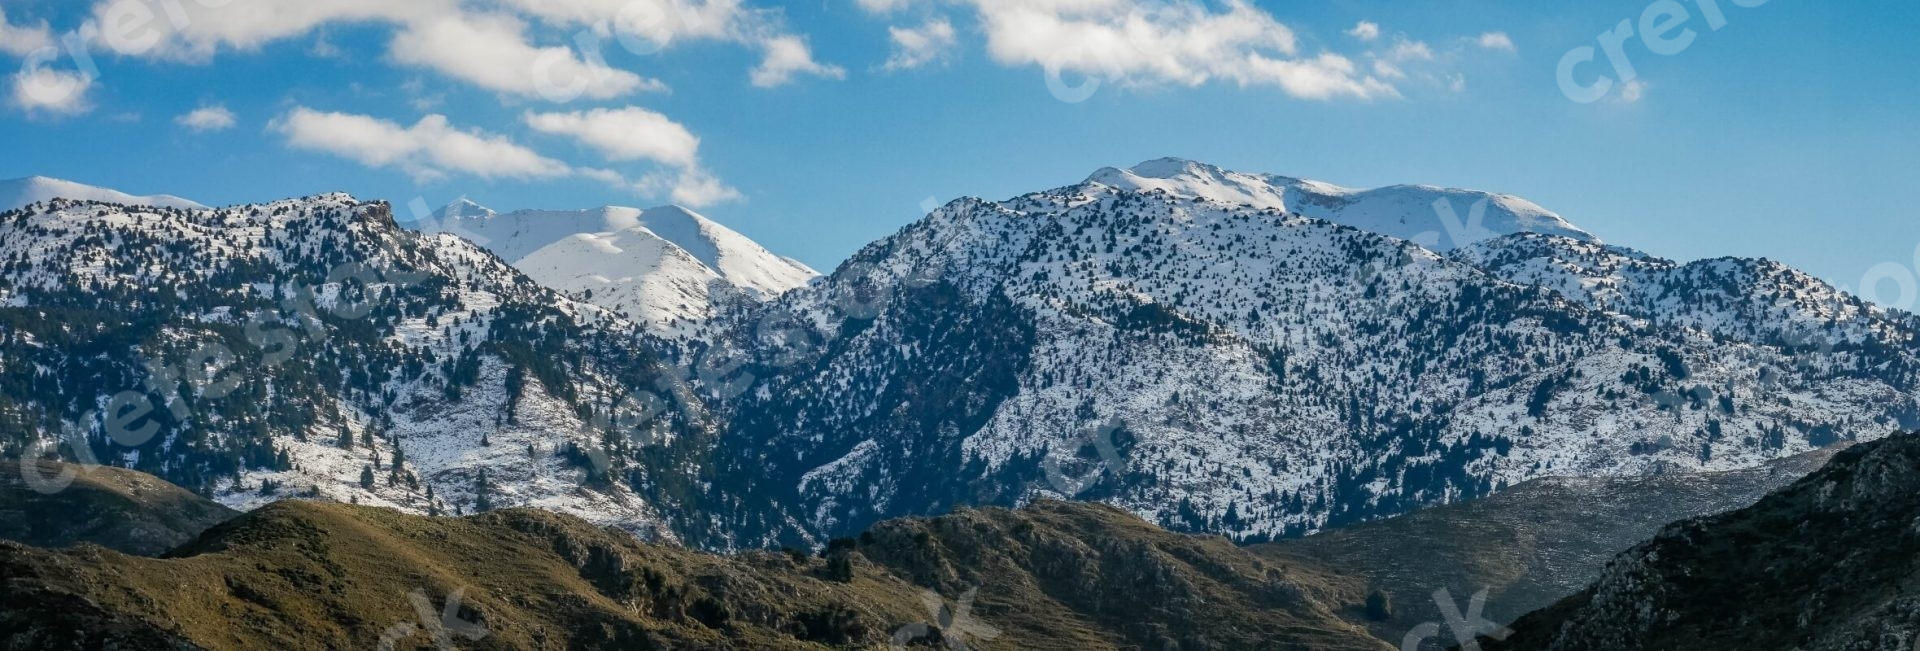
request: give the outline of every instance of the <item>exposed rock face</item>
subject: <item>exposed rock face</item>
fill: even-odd
[[[1914,560],[1920,549],[1920,436],[1902,435],[1844,450],[1825,468],[1743,510],[1671,524],[1655,538],[1618,556],[1588,589],[1512,624],[1515,634],[1491,649],[1596,650],[1688,649],[1909,650],[1920,641],[1920,571]]]
[[[1837,445],[1745,470],[1606,478],[1542,478],[1487,497],[1252,548],[1277,559],[1303,559],[1348,576],[1364,579],[1389,607],[1368,617],[1371,630],[1383,639],[1398,643],[1423,623],[1448,621],[1443,606],[1433,593],[1444,588],[1456,607],[1484,590],[1482,617],[1501,625],[1577,592],[1593,581],[1617,554],[1655,535],[1670,522],[1742,509],[1818,469],[1843,448]]]

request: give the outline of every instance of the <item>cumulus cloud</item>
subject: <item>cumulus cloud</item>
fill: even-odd
[[[691,166],[696,165],[700,140],[682,125],[659,113],[636,107],[627,107],[620,109],[595,109],[590,111],[566,113],[526,113],[523,120],[535,130],[545,133],[568,136],[602,153],[610,161],[648,160],[674,166]]]
[[[452,126],[446,117],[435,114],[426,116],[413,125],[405,126],[371,116],[319,111],[300,106],[274,122],[270,128],[286,137],[289,147],[333,154],[371,167],[400,169],[420,181],[440,180],[455,172],[488,179],[507,178],[558,178],[575,173],[567,164],[545,157],[506,138],[475,130],[463,130]]]
[[[1345,32],[1351,36],[1362,41],[1373,41],[1379,38],[1381,34],[1380,26],[1376,23],[1368,21],[1360,21],[1355,27]]]
[[[413,22],[395,38],[391,51],[397,61],[431,68],[489,90],[527,96],[541,96],[561,103],[583,95],[597,100],[618,97],[638,90],[663,88],[661,84],[626,71],[584,61],[566,47],[535,47],[525,40],[525,23],[511,16],[455,14]]]
[[[205,132],[225,130],[231,128],[237,124],[237,117],[233,112],[221,105],[212,105],[199,108],[176,118],[175,123],[197,132]]]
[[[750,72],[750,80],[754,86],[766,88],[790,84],[797,75],[808,75],[834,79],[844,79],[845,71],[838,66],[823,64],[814,60],[810,49],[804,40],[795,36],[777,36],[766,40],[762,45],[765,51],[762,63]]]
[[[504,0],[505,4],[549,23],[568,27],[601,25],[629,36],[642,37],[661,42],[682,38],[695,39],[739,39],[753,28],[760,26],[762,15],[747,8],[738,0],[649,0],[641,3],[631,0]]]
[[[957,43],[956,33],[950,22],[945,19],[936,19],[916,28],[893,27],[889,29],[893,50],[883,67],[888,70],[901,70],[917,68],[947,58]]]
[[[120,54],[157,56],[200,61],[211,59],[220,49],[253,50],[276,40],[304,35],[328,23],[405,23],[459,12],[457,0],[329,0],[321,3],[308,0],[247,0],[243,2],[210,3],[163,0],[100,0],[93,7],[94,18],[102,27],[101,41]]]
[[[753,75],[759,85],[779,85],[800,74],[839,78],[840,68],[815,62],[802,39],[779,30],[776,11],[748,9],[740,0],[661,0],[655,3],[626,0],[494,0],[486,3],[457,0],[249,0],[208,7],[205,3],[170,0],[97,0],[92,11],[107,47],[123,55],[156,57],[202,63],[225,50],[251,51],[278,40],[302,36],[334,24],[371,24],[395,27],[389,51],[397,62],[428,68],[488,90],[563,102],[578,98],[606,99],[664,87],[660,82],[605,65],[597,52],[623,46],[635,52],[656,50],[675,39],[709,39],[736,43],[763,51],[767,58]],[[541,44],[529,37],[528,17],[550,27],[581,28],[602,41],[596,45],[579,45],[573,32],[553,35],[553,43]]]
[[[596,36],[636,53],[650,53],[683,40],[709,40],[733,43],[759,49],[763,55],[762,63],[750,72],[750,80],[755,86],[770,87],[786,84],[803,75],[843,80],[844,68],[816,61],[804,38],[784,31],[777,11],[750,9],[739,0],[654,0],[646,2],[627,0],[505,0],[508,4],[556,25],[590,27]]]
[[[55,42],[48,23],[43,20],[35,24],[26,23],[15,25],[9,22],[5,14],[4,7],[0,7],[0,52],[17,56],[24,56],[38,49],[53,46]]]
[[[1302,58],[1294,31],[1244,0],[1224,0],[1220,12],[1198,3],[1150,4],[1133,0],[968,0],[979,13],[988,37],[988,50],[993,59],[1005,65],[1038,65],[1052,74],[1071,72],[1126,84],[1172,83],[1193,86],[1221,78],[1245,86],[1274,86],[1298,97],[1311,99],[1396,97],[1393,86],[1359,70],[1350,60],[1332,52]]]
[[[76,72],[59,71],[46,68],[34,68],[16,73],[13,77],[11,97],[14,105],[30,115],[66,116],[83,114],[91,110],[92,105],[87,96],[95,84],[92,77]]]
[[[1487,49],[1511,52],[1516,51],[1515,45],[1507,33],[1501,32],[1488,32],[1479,36],[1475,41],[1480,47]]]
[[[628,185],[634,190],[647,195],[667,198],[675,203],[697,208],[739,199],[740,193],[722,182],[699,164],[700,139],[684,126],[658,113],[637,107],[563,113],[527,113],[522,117],[529,127],[539,132],[568,137],[598,152],[610,162],[650,161],[664,166]],[[581,174],[615,185],[626,184],[618,173],[606,170],[582,170]]]

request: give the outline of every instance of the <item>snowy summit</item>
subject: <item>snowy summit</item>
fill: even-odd
[[[1266,174],[1234,172],[1203,163],[1175,158],[1164,158],[1142,163],[1126,170],[1106,167],[1094,173],[1086,182],[1126,191],[1161,191],[1171,196],[1211,200],[1218,203],[1274,209],[1337,223],[1422,244],[1430,250],[1444,252],[1505,235],[1523,232],[1548,234],[1597,243],[1598,238],[1543,207],[1514,195],[1416,185],[1399,185],[1367,190],[1350,189],[1327,183]]]

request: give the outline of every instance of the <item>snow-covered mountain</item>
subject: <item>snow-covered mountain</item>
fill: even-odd
[[[1522,199],[1411,187],[1359,193],[1176,161],[1155,161],[1128,172],[1101,171],[1084,183],[998,202],[962,198],[860,252],[832,276],[737,319],[734,344],[770,361],[752,370],[759,383],[729,407],[737,449],[729,473],[756,473],[771,502],[802,505],[809,524],[824,533],[848,532],[879,518],[940,511],[956,503],[1020,501],[1061,494],[1110,502],[1168,526],[1259,540],[1481,495],[1546,475],[1602,476],[1748,467],[1847,437],[1872,438],[1920,424],[1920,323],[1912,315],[1882,311],[1776,262],[1728,259],[1681,264],[1610,246]],[[1486,224],[1506,234],[1436,251],[1401,236],[1422,228],[1414,208],[1447,197],[1488,199]]]
[[[676,337],[688,336],[696,325],[712,317],[717,302],[740,299],[764,301],[807,283],[819,273],[798,262],[774,254],[748,238],[688,209],[672,206],[644,210],[612,206],[578,211],[523,211],[501,214],[463,199],[437,211],[428,231],[453,233],[469,239],[495,253],[542,284],[615,311],[646,325],[651,332]]]
[[[1425,186],[1394,186],[1369,190],[1354,190],[1326,183],[1272,175],[1234,172],[1194,161],[1166,158],[1143,163],[1126,170],[1105,168],[1094,173],[1086,182],[1132,192],[1159,192],[1174,197],[1195,198],[1307,216],[1419,243],[1428,249],[1442,252],[1504,235],[1525,232],[1544,233],[1595,243],[1598,239],[1558,215],[1524,199],[1512,195]]]
[[[33,176],[24,178],[0,181],[0,211],[12,210],[57,198],[102,202],[119,204],[190,209],[199,209],[207,207],[195,202],[170,195],[136,196],[114,190],[41,176]]]
[[[255,205],[189,210],[58,200],[0,216],[0,448],[16,455],[34,440],[64,442],[64,455],[142,469],[241,509],[292,495],[388,506],[416,513],[457,513],[493,506],[538,506],[645,533],[672,536],[674,513],[690,512],[648,492],[680,481],[628,463],[626,451],[592,464],[611,430],[591,424],[621,398],[651,389],[670,369],[640,345],[638,329],[604,310],[542,287],[496,257],[455,236],[421,234],[395,224],[388,205],[334,194]],[[710,426],[697,422],[695,403],[644,425],[656,433],[654,455],[677,442],[696,446]],[[112,424],[124,413],[136,413],[122,428]]]
[[[941,513],[961,504],[1014,504],[1049,495],[1107,502],[1171,527],[1262,540],[1474,497],[1541,475],[1609,476],[1748,467],[1845,438],[1869,439],[1920,423],[1920,321],[1873,307],[1786,266],[1763,260],[1666,261],[1602,242],[1539,206],[1505,195],[1416,187],[1359,191],[1172,160],[1002,201],[959,199],[859,252],[826,279],[691,212],[673,208],[497,213],[467,201],[446,209],[426,235],[395,225],[386,206],[336,194],[210,211],[58,201],[0,215],[0,444],[9,453],[72,426],[86,433],[86,451],[248,507],[284,490],[430,512],[504,504],[545,506],[714,548],[817,543],[887,517]],[[126,392],[168,395],[190,360],[216,342],[237,353],[244,380],[234,392],[163,402],[152,439],[126,445],[105,433],[107,400]],[[1481,238],[1423,237],[1449,227],[1442,200],[1464,216],[1485,199]]]

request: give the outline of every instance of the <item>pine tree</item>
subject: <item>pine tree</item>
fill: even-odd
[[[360,484],[364,490],[373,490],[375,483],[375,476],[373,467],[370,465],[365,465],[360,478]]]
[[[474,488],[475,498],[475,513],[491,511],[493,507],[490,494],[491,488],[486,472],[483,468],[479,474]]]

